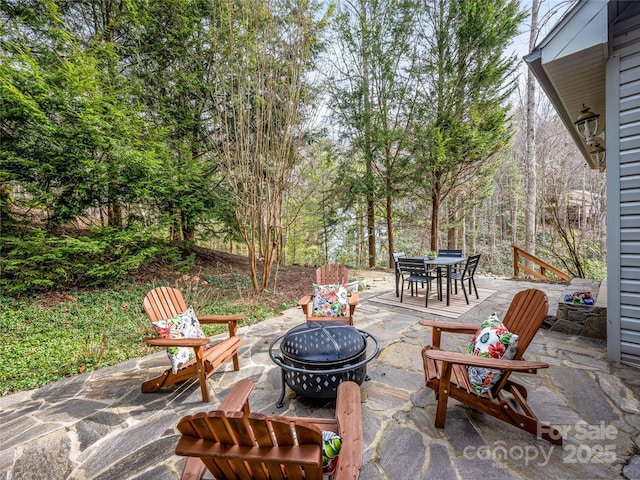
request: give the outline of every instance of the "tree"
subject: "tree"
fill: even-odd
[[[412,70],[415,59],[415,14],[420,5],[410,0],[360,0],[354,2],[344,1],[336,23],[336,51],[331,62],[333,67],[330,89],[331,104],[348,138],[353,158],[363,158],[365,176],[354,179],[354,191],[361,192],[365,197],[367,214],[368,266],[376,266],[376,198],[385,198],[384,215],[387,227],[389,266],[393,266],[394,237],[393,200],[403,189],[407,159],[406,151],[407,129],[412,120],[416,91]]]
[[[145,198],[149,186],[157,176],[157,150],[145,128],[139,107],[128,102],[130,90],[125,79],[103,76],[105,63],[110,62],[113,52],[109,44],[92,44],[88,47],[72,33],[53,3],[46,2],[36,9],[18,3],[4,12],[7,21],[2,39],[0,75],[2,141],[0,145],[3,181],[28,194],[22,197],[25,203],[43,213],[48,228],[53,229],[83,216],[91,208],[107,212],[105,224],[122,227],[121,205],[136,203]]]
[[[422,25],[421,78],[419,116],[424,122],[414,124],[413,152],[419,165],[424,187],[431,204],[432,218],[430,241],[432,251],[437,249],[442,201],[450,194],[468,185],[472,178],[481,178],[493,171],[491,162],[506,145],[512,133],[508,123],[508,109],[507,100],[514,87],[507,82],[514,71],[515,57],[505,57],[504,52],[524,15],[518,11],[518,3],[511,0],[464,0],[457,2],[436,0],[428,3]]]
[[[292,172],[297,160],[297,149],[303,138],[301,127],[304,117],[304,109],[311,99],[306,76],[312,67],[317,46],[316,37],[322,28],[322,22],[315,19],[318,7],[309,1],[277,1],[240,0],[235,2],[219,2],[217,12],[221,27],[216,38],[211,38],[218,46],[218,62],[212,76],[215,80],[216,88],[212,101],[216,105],[213,121],[217,129],[211,137],[219,147],[219,154],[225,168],[226,182],[235,204],[235,216],[240,233],[248,248],[253,285],[256,292],[263,292],[268,287],[273,264],[278,262],[284,231],[284,203]]]
[[[217,89],[222,87],[214,82],[214,72],[218,66],[219,47],[212,40],[224,26],[218,23],[212,1],[154,0],[140,5],[129,14],[128,48],[124,52],[127,75],[137,84],[137,97],[146,107],[149,121],[163,136],[163,141],[168,153],[164,158],[165,177],[156,186],[157,208],[172,221],[171,236],[176,241],[195,242],[197,229],[213,219],[230,221],[224,208],[229,198],[222,184],[222,170],[218,153],[218,146],[212,139],[217,127],[211,119],[215,116]],[[233,220],[231,230],[236,228]]]
[[[337,262],[336,250],[349,250],[353,245],[346,236],[338,234],[346,229],[344,217],[352,208],[342,172],[355,166],[341,164],[337,146],[326,138],[314,139],[301,153],[300,161],[296,166],[293,174],[297,181],[293,182],[286,195],[287,239],[286,250],[288,257],[288,263],[301,263],[311,265],[319,265]],[[354,259],[350,259],[346,264],[350,264]]]
[[[535,83],[536,82],[530,69],[527,73],[527,91],[526,142],[526,150],[525,173],[527,198],[530,200],[526,203],[525,212],[526,223],[525,234],[525,250],[534,255],[536,242],[535,233],[537,205],[537,166],[535,144],[535,112],[536,108]],[[538,23],[538,17],[540,6],[540,0],[533,0],[531,9],[529,39],[529,51],[533,51],[537,40],[539,30]]]
[[[218,220],[229,223],[225,208],[219,208],[221,198],[226,199],[229,195],[220,194],[220,171],[210,136],[213,127],[210,120],[212,107],[210,89],[215,88],[209,76],[216,63],[216,45],[209,41],[210,30],[217,28],[212,2],[204,0],[155,0],[151,1],[135,0],[124,2],[113,0],[102,0],[98,2],[67,2],[62,5],[64,18],[76,36],[88,46],[97,45],[110,50],[112,54],[102,56],[102,79],[112,84],[127,83],[128,101],[144,110],[141,114],[148,132],[152,132],[157,145],[162,154],[159,158],[163,174],[150,185],[147,197],[153,216],[170,225],[170,236],[175,241],[195,242],[197,227],[204,231],[208,222]],[[234,230],[235,221],[225,229]]]

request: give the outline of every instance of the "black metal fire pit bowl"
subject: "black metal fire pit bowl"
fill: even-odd
[[[269,348],[270,358],[281,368],[282,378],[282,392],[276,406],[281,409],[284,400],[286,385],[299,394],[306,397],[324,399],[336,398],[338,385],[344,381],[354,381],[360,386],[366,378],[366,364],[378,355],[379,347],[378,342],[373,336],[366,332],[340,322],[332,321],[311,321],[293,328],[273,341]],[[368,339],[374,344],[373,352],[367,358],[367,349]],[[278,351],[273,351],[279,342]]]

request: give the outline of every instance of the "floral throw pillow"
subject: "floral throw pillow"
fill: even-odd
[[[161,338],[169,339],[178,338],[204,338],[205,336],[198,320],[195,314],[193,307],[189,307],[186,311],[178,314],[172,318],[168,319],[164,319],[153,323]],[[194,349],[190,347],[167,347],[167,351],[172,367],[173,374],[176,374],[179,368],[195,356]]]
[[[323,472],[325,475],[333,473],[337,465],[342,444],[342,437],[331,431],[322,431],[322,437],[323,443],[322,450]]]
[[[495,312],[488,319],[484,321],[480,327],[476,332],[470,344],[467,349],[467,353],[479,356],[508,360],[513,359],[516,353],[518,339],[518,335],[513,334],[501,323]],[[468,371],[470,381],[476,393],[480,395],[491,390],[501,377],[503,373],[501,370],[481,367],[469,366]]]
[[[314,284],[313,311],[313,316],[322,317],[341,317],[348,316],[349,312],[348,299],[348,289],[346,284],[324,285],[320,285]]]

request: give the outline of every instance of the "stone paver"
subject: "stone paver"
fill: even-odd
[[[533,376],[520,376],[529,391],[529,402],[541,419],[562,428],[566,441],[561,448],[450,400],[445,430],[434,428],[435,401],[433,392],[424,387],[420,351],[430,341],[431,331],[417,323],[425,314],[367,301],[371,296],[394,288],[391,278],[374,282],[360,295],[361,303],[356,311],[356,326],[373,334],[380,343],[380,354],[368,364],[369,379],[362,384],[364,450],[361,480],[463,479],[489,476],[498,479],[573,479],[614,478],[640,479],[640,381],[637,369],[608,363],[603,342],[541,329],[529,349],[526,359],[545,361],[552,366]],[[257,386],[250,399],[252,410],[270,414],[289,414],[303,416],[332,416],[336,403],[307,400],[287,389],[284,408],[274,406],[281,393],[280,373],[267,356],[271,340],[304,320],[301,311],[292,308],[276,318],[238,330],[245,342],[241,350],[241,372],[234,372],[229,363],[211,378],[212,403],[203,405],[197,381],[190,381],[169,391],[153,394],[140,394],[140,384],[153,375],[148,371],[165,369],[166,357],[163,352],[46,386],[40,389],[0,398],[0,480],[33,479],[44,480],[177,479],[185,460],[173,453],[178,436],[175,426],[182,416],[215,408],[239,378],[253,378]],[[476,324],[493,312],[504,313],[515,292],[533,286],[547,292],[552,315],[566,286],[479,277],[479,285],[497,292],[457,320]],[[446,338],[446,347],[463,350],[469,338]]]

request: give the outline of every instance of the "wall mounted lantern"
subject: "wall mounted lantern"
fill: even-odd
[[[597,145],[595,138],[597,136],[598,126],[598,119],[600,115],[590,111],[589,107],[585,107],[583,103],[583,108],[578,118],[574,123],[578,132],[585,140],[588,145],[593,147]]]
[[[605,164],[606,156],[606,149],[602,147],[599,143],[596,143],[594,149],[589,152],[591,157],[594,161],[598,168],[602,173],[605,169],[606,163]]]

